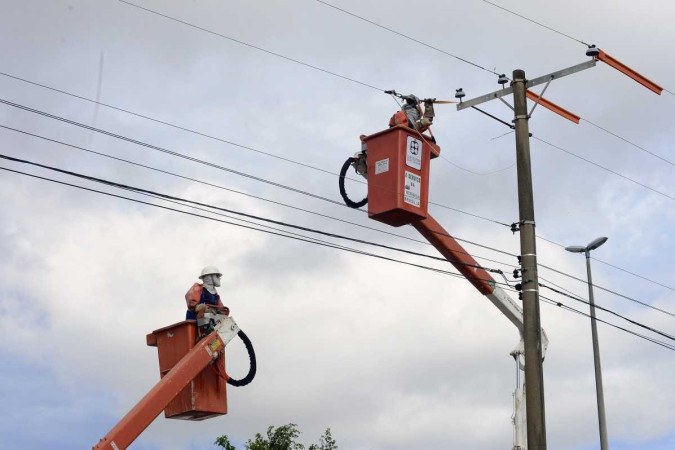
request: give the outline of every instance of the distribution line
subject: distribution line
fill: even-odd
[[[656,285],[663,287],[672,291],[675,291],[675,288],[644,276],[630,271],[600,259],[591,256],[591,259],[600,263],[621,271],[625,273],[629,274],[637,278],[639,278]],[[561,244],[557,242],[546,238],[539,235],[536,235],[537,238],[552,244],[561,248],[565,248],[565,245]]]
[[[670,316],[675,318],[675,313],[650,305],[649,304],[636,299],[617,292],[594,283],[594,288],[604,291],[611,294],[625,299]],[[561,271],[552,267],[539,263],[538,262],[538,266],[547,269],[564,276],[578,281],[584,284],[588,284],[587,280],[584,280],[575,276]]]
[[[100,152],[33,133],[0,124],[0,128],[9,130],[74,149],[139,167],[182,179],[246,196],[288,208],[358,227],[389,235],[414,242],[432,246],[429,242],[361,224],[299,207],[223,186],[179,174],[114,156],[106,153]],[[467,252],[458,252],[465,254],[484,260],[510,267],[514,265],[509,263],[471,254]],[[500,249],[494,249],[475,242],[460,238],[456,236],[451,236],[456,240],[495,251]]]
[[[252,230],[322,246],[389,261],[427,270],[457,278],[464,278],[462,275],[444,270],[400,260],[347,247],[314,239],[310,239],[258,228],[227,221],[210,216],[207,216],[152,203],[86,187],[28,173],[0,166],[0,170],[14,173],[92,192],[141,204],[196,217],[214,221]],[[657,340],[618,326],[598,318],[598,321],[609,325],[675,351],[675,347]],[[555,302],[545,297],[540,296],[545,300],[564,308],[582,315],[589,316],[582,312],[566,306],[559,302]],[[509,286],[505,286],[505,290],[512,291]]]
[[[223,220],[211,216],[207,216],[173,208],[119,195],[57,180],[28,173],[0,166],[0,170],[14,173],[75,188],[112,197],[150,206],[187,215],[214,221],[243,228],[262,232],[267,234],[279,236],[310,243],[347,251],[353,253],[360,254],[423,269],[459,278],[464,278],[463,275],[428,266],[426,266],[371,253],[360,250],[334,244],[319,243],[317,239],[305,239],[290,235],[253,227]]]
[[[545,144],[552,147],[557,149],[586,162],[633,183],[649,190],[653,191],[653,192],[670,199],[675,201],[675,197],[672,196],[633,179],[613,170],[603,166],[588,159],[574,153],[557,145],[551,143],[538,137],[533,135],[532,138]]]
[[[480,0],[485,3],[493,6],[513,15],[535,24],[541,27],[584,45],[590,48],[590,44],[582,40],[576,38],[544,24],[534,20],[530,18],[487,0]],[[664,88],[663,90],[674,96],[675,96],[675,93],[669,90]]]
[[[331,199],[296,188],[276,182],[271,181],[254,175],[239,171],[220,165],[206,161],[138,140],[127,137],[116,133],[91,126],[24,105],[16,103],[0,98],[0,103],[26,111],[66,123],[131,143],[195,162],[232,173],[236,175],[252,179],[284,189],[342,206],[343,207],[350,208],[342,202]],[[434,202],[429,202],[429,204],[460,213],[476,218],[498,224],[510,228],[509,224],[442,204]],[[364,214],[367,211],[356,209]]]
[[[551,27],[522,15],[517,13],[502,6],[487,0],[480,0],[485,3],[489,4],[511,14],[526,20],[548,30],[552,31],[567,38],[587,46],[589,46],[589,44],[581,40],[564,33]]]
[[[390,28],[368,19],[324,1],[320,0],[314,0],[319,3],[356,18],[365,22],[383,29],[399,36],[443,54],[451,57],[492,74],[499,76],[500,74],[483,66],[439,48],[414,38],[410,36]]]
[[[329,171],[271,153],[263,151],[231,141],[204,133],[182,126],[171,123],[110,104],[105,103],[50,86],[36,82],[0,71],[0,75],[26,83],[86,101],[141,118],[197,135],[242,148],[290,162],[326,173],[334,173]],[[644,280],[672,290],[675,290],[671,287],[659,282],[598,259],[593,257],[594,260]],[[457,212],[487,220],[492,220],[465,211],[455,210]],[[563,245],[537,235],[538,238],[556,245],[560,247],[564,247]],[[352,181],[361,182],[361,180],[346,177]],[[456,238],[461,241],[471,243],[471,242]],[[506,225],[500,222],[496,222],[501,225]],[[432,205],[439,206],[435,204],[431,202]]]
[[[212,167],[268,184],[332,203],[345,207],[343,203],[295,188],[291,187],[262,178],[219,165],[195,158],[130,138],[73,121],[22,105],[0,99],[0,103],[4,103],[21,109],[71,124],[90,130],[94,131],[129,142],[148,148]],[[473,243],[474,245],[511,256],[517,255],[497,249],[485,246],[481,244]],[[630,298],[620,294],[616,294],[622,297],[635,301],[646,306],[647,304]],[[490,219],[482,218],[503,225],[507,225]],[[452,210],[461,211],[442,205],[438,205]],[[570,275],[564,274],[572,278],[577,278]],[[474,216],[472,213],[464,213]],[[462,242],[471,242],[465,240]]]
[[[434,256],[364,240],[350,237],[347,236],[289,223],[230,209],[165,194],[87,175],[50,166],[22,159],[0,154],[0,158],[10,161],[34,166],[60,173],[118,188],[135,192],[148,194],[165,199],[183,202],[202,207],[207,207],[216,210],[286,227],[302,231],[309,232],[332,238],[340,239],[390,250],[444,262],[449,262],[487,271],[493,273],[504,274],[501,270],[486,267],[479,265],[450,260],[446,258]]]
[[[669,334],[653,328],[644,324],[640,323],[622,315],[597,304],[592,305],[598,309],[607,312],[616,316],[634,325],[636,325],[674,341],[675,341],[675,337]],[[583,299],[574,295],[569,294],[562,291],[546,285],[539,282],[539,286],[550,290],[556,293],[572,299],[579,302],[590,306],[590,302]]]
[[[232,42],[252,48],[266,53],[304,66],[366,87],[382,92],[384,89],[375,86],[323,68],[269,50],[214,31],[167,15],[154,10],[143,7],[125,0],[117,0],[120,2],[173,21],[228,40]]]
[[[611,135],[630,145],[643,151],[671,165],[671,166],[675,166],[674,162],[651,151],[611,131],[587,119],[581,118],[581,120],[601,130],[606,133]]]
[[[668,349],[675,351],[675,346],[668,343],[664,342],[658,340],[611,323],[602,319],[597,318],[594,320],[608,325],[635,336],[651,342]],[[548,303],[560,307],[565,310],[581,315],[588,318],[591,318],[590,314],[585,313],[576,309],[570,307],[560,302],[554,300],[540,294],[539,298]]]
[[[423,46],[427,47],[471,65],[475,67],[489,72],[496,75],[500,75],[499,73],[462,58],[417,39],[387,27],[381,25],[371,20],[321,0],[314,0],[317,2],[354,17],[365,22],[373,25],[405,38]],[[675,165],[673,162],[621,136],[586,119],[582,119],[587,123],[627,143],[636,148],[672,165]],[[523,18],[528,19],[491,2],[487,1],[485,2]],[[535,23],[556,32],[563,34],[544,25],[537,22],[533,21]],[[485,112],[479,109],[480,112]]]

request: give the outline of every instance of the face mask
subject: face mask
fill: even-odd
[[[211,274],[204,277],[203,280],[204,286],[207,290],[209,292],[212,294],[216,294],[217,292],[215,288],[220,286],[220,282],[219,278],[215,275]]]

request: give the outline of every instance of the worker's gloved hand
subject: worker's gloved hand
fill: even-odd
[[[195,308],[195,312],[199,313],[200,312],[204,311],[206,308],[206,304],[202,303],[200,304],[198,304]]]
[[[436,98],[426,98],[428,99],[424,99],[424,101],[422,101],[426,104],[424,105],[429,104],[433,104],[436,100]]]

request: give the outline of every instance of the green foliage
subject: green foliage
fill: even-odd
[[[245,450],[305,450],[305,446],[295,440],[300,436],[300,432],[296,424],[291,423],[278,427],[269,426],[265,437],[258,432],[253,439],[249,439],[245,445]],[[319,443],[310,445],[307,450],[337,450],[338,446],[331,433],[329,427],[320,438]],[[224,435],[217,438],[214,444],[226,450],[236,450],[229,440],[228,435]]]

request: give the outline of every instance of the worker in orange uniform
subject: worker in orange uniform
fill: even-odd
[[[435,113],[433,104],[435,100],[430,98],[422,101],[417,96],[412,95],[399,95],[405,101],[402,110],[393,115],[390,120],[389,125],[391,127],[398,125],[402,125],[407,126],[421,132],[426,131],[432,124]],[[420,103],[424,103],[424,111],[420,108]]]
[[[224,307],[215,288],[220,287],[220,280],[222,273],[214,266],[207,266],[203,268],[199,277],[203,284],[195,283],[185,295],[187,305],[186,320],[195,320],[202,315],[207,305],[213,305],[223,309]]]

